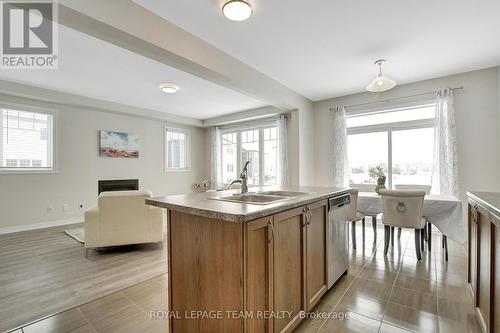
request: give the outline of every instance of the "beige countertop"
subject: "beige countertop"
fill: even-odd
[[[305,186],[269,186],[263,187],[249,188],[249,192],[256,192],[274,190],[282,190],[300,192],[306,192],[309,194],[264,205],[241,203],[213,200],[207,198],[225,196],[239,193],[241,190],[220,191],[216,191],[201,193],[193,193],[181,195],[171,195],[146,199],[146,204],[194,215],[242,223],[290,209],[345,193],[349,193],[349,188],[345,187],[327,187]]]
[[[467,192],[467,195],[472,199],[483,206],[489,210],[498,217],[500,218],[500,193],[496,192],[478,192],[474,191],[472,192]]]

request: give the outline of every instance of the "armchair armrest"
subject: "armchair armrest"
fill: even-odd
[[[86,210],[84,214],[85,228],[85,248],[89,248],[97,246],[98,228],[100,218],[99,217],[99,207],[93,207]]]
[[[154,241],[160,241],[163,239],[164,219],[164,209],[156,207],[149,207],[149,215],[151,226],[151,236]]]

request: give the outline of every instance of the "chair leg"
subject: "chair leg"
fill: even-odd
[[[362,221],[362,239],[363,245],[364,247],[365,239],[365,218],[363,218]]]
[[[391,229],[390,228],[391,235],[391,239],[390,242],[391,240],[391,245],[393,248],[394,244],[394,227],[390,227]]]
[[[374,237],[376,237],[377,231],[377,225],[376,227],[377,222],[377,218],[376,216],[372,216],[372,226],[374,234]]]
[[[356,249],[356,238],[355,221],[352,221],[351,224],[351,233],[352,237],[353,249]]]
[[[443,233],[442,236],[442,246],[443,250],[445,246],[445,237],[446,237]]]
[[[426,234],[425,227],[421,229],[420,230],[421,235],[420,238],[421,251],[423,252],[425,249],[425,245],[424,238]]]
[[[431,251],[432,234],[432,224],[429,222],[426,223],[427,227],[427,232],[428,246],[428,250]]]
[[[387,255],[388,251],[390,235],[390,227],[386,225],[385,227],[384,225],[384,255]]]
[[[398,239],[400,239],[401,238],[402,228],[398,228]]]
[[[85,258],[88,258],[88,254],[91,249],[89,248],[85,248]]]
[[[448,261],[448,251],[447,240],[447,236],[445,236],[443,235],[444,242],[445,252],[445,260]]]
[[[420,234],[421,234],[420,230],[416,229],[415,230],[415,247],[417,259],[418,260],[420,261],[421,259],[420,242]]]

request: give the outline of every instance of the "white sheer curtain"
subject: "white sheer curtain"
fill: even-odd
[[[284,185],[288,184],[288,158],[287,153],[288,149],[287,124],[287,115],[278,115],[277,119],[278,139],[278,146],[277,181],[277,185]]]
[[[219,127],[216,126],[211,128],[211,179],[212,189],[220,189],[223,187],[222,180],[222,174],[221,161],[222,163],[221,154],[221,132]]]
[[[348,161],[347,138],[346,111],[344,107],[337,107],[333,112],[333,157],[333,186],[349,186],[349,168]]]
[[[453,97],[453,90],[448,88],[437,91],[435,105],[436,110],[435,119],[434,147],[434,161],[433,186],[437,193],[451,195],[458,197],[459,193],[458,165],[457,158],[457,149],[456,136],[455,117]]]

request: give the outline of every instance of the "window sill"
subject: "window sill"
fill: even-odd
[[[164,173],[180,173],[191,172],[191,169],[189,168],[187,169],[166,169],[165,168]]]
[[[27,175],[34,174],[32,175],[39,174],[55,174],[59,173],[55,170],[29,170],[25,169],[17,170],[11,169],[8,169],[4,170],[0,170],[0,175]]]

